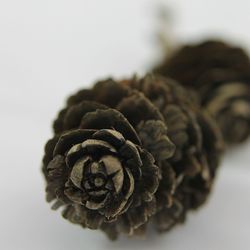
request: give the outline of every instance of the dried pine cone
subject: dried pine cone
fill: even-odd
[[[206,72],[201,76],[197,82],[204,84],[204,88],[201,88],[200,92],[203,97],[202,103],[209,113],[213,115],[218,123],[221,130],[223,134],[224,139],[228,144],[232,144],[239,143],[245,141],[249,137],[250,133],[250,76],[249,78],[233,71],[223,70],[219,69],[215,69]],[[250,68],[249,71],[250,74]]]
[[[242,142],[250,135],[250,60],[248,56],[242,49],[234,47],[222,42],[216,41],[208,41],[197,45],[192,45],[184,46],[176,52],[161,65],[154,70],[157,72],[172,77],[180,82],[184,85],[193,88],[199,92],[202,106],[211,114],[215,117],[223,134],[225,141],[229,144]]]
[[[161,177],[161,168],[163,163],[173,155],[175,147],[168,138],[164,120],[158,109],[143,95],[138,92],[109,79],[98,83],[91,89],[80,91],[68,99],[66,108],[61,111],[54,124],[55,135],[46,145],[43,163],[43,170],[47,183],[47,201],[55,201],[53,209],[63,205],[63,216],[72,222],[91,229],[100,229],[106,232],[111,239],[117,238],[118,234],[123,232],[129,235],[144,233],[149,218],[156,213],[156,199],[155,194],[158,188]],[[168,186],[167,195],[171,198],[173,186],[175,182],[175,176],[170,174],[166,180]],[[141,127],[148,131],[154,131],[154,133],[144,134]]]
[[[189,209],[195,209],[205,202],[212,186],[221,152],[222,146],[218,130],[209,116],[201,112],[196,98],[193,92],[185,90],[175,81],[158,76],[148,76],[142,79],[132,79],[119,82],[108,80],[97,83],[92,89],[84,89],[69,98],[65,109],[60,112],[54,124],[55,136],[46,145],[43,163],[43,170],[47,183],[47,201],[55,201],[53,208],[63,206],[63,216],[70,221],[87,228],[103,230],[111,239],[115,239],[121,232],[130,235],[141,235],[145,234],[149,221],[154,221],[159,231],[166,231],[179,222],[183,222]]]
[[[197,102],[195,102],[194,93],[186,90],[173,80],[157,76],[148,75],[143,79],[135,79],[123,81],[123,84],[128,85],[144,93],[161,112],[163,115],[168,128],[169,137],[176,147],[175,154],[168,161],[162,169],[162,173],[163,177],[156,193],[157,205],[157,212],[154,217],[157,227],[161,232],[169,229],[177,223],[184,221],[188,210],[197,208],[205,202],[211,189],[223,147],[220,132],[213,120],[206,114],[201,112]],[[171,206],[166,206],[166,200],[168,197],[165,191],[168,190],[168,179],[171,174],[168,170],[173,168],[177,179]],[[145,131],[146,135],[152,131]]]

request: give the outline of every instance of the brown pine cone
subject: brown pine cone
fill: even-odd
[[[161,177],[162,164],[173,155],[175,147],[168,138],[167,131],[163,118],[159,111],[143,94],[115,82],[110,79],[98,83],[91,89],[80,91],[68,99],[67,106],[60,113],[54,124],[55,135],[47,144],[45,148],[45,155],[43,161],[43,171],[47,184],[47,200],[55,202],[52,208],[63,207],[63,216],[70,221],[90,229],[101,229],[112,239],[117,238],[118,234],[122,232],[131,235],[144,233],[150,217],[156,213],[156,198],[155,194],[158,188]],[[169,198],[169,206],[173,188],[175,184],[175,177],[172,173],[173,171],[169,165],[169,172],[171,173],[165,181],[167,186],[165,192]],[[147,131],[153,131],[153,133],[143,133]]]
[[[161,232],[169,229],[177,223],[184,221],[188,210],[197,208],[205,202],[211,189],[223,147],[220,132],[213,120],[206,114],[201,111],[194,97],[194,93],[186,90],[173,80],[158,76],[149,75],[142,79],[135,79],[123,81],[123,84],[128,85],[144,93],[161,112],[165,120],[168,130],[169,137],[176,147],[175,154],[168,161],[162,169],[162,179],[156,193],[157,205],[157,213],[154,217],[157,227]],[[176,180],[174,194],[171,206],[166,206],[166,201],[168,197],[165,191],[169,189],[168,186],[169,181],[167,181],[171,175],[169,166],[173,167]],[[144,134],[150,134],[149,130]]]
[[[249,78],[233,71],[223,70],[219,69],[215,69],[206,72],[199,78],[197,82],[204,84],[204,88],[200,88],[201,96],[203,96],[202,105],[206,108],[208,112],[214,116],[223,134],[223,136],[227,144],[234,144],[239,143],[245,141],[249,137],[250,133],[250,76]]]
[[[122,81],[118,83],[110,79],[96,84],[92,89],[82,90],[69,98],[65,109],[61,111],[54,124],[55,137],[46,144],[43,166],[43,170],[47,183],[47,201],[55,201],[53,209],[63,205],[63,216],[70,221],[87,228],[103,230],[111,239],[115,239],[121,232],[130,235],[141,235],[145,234],[148,223],[154,221],[159,231],[164,231],[169,229],[177,223],[184,221],[188,210],[196,208],[203,204],[211,190],[221,152],[221,145],[220,135],[212,120],[205,114],[200,111],[197,100],[193,92],[185,90],[174,81],[157,76],[148,76],[142,79],[133,79]]]
[[[231,46],[223,42],[215,41],[209,41],[194,45],[188,45],[181,48],[177,51],[161,65],[155,69],[155,71],[167,76],[173,77],[184,85],[194,89],[199,92],[202,106],[216,119],[222,132],[224,139],[227,144],[239,143],[245,140],[250,134],[250,60],[248,56],[242,49]]]

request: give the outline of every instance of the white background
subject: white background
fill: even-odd
[[[174,40],[188,41],[210,36],[222,36],[250,49],[250,0],[208,0],[176,0],[168,1],[146,0],[46,0],[0,0],[0,151],[0,249],[14,250],[31,249],[41,250],[88,249],[159,249],[196,250],[250,249],[250,168],[249,143],[230,151],[226,156],[219,173],[213,194],[208,204],[198,212],[189,215],[187,223],[183,226],[179,226],[169,233],[159,236],[154,234],[145,240],[137,239],[127,240],[123,238],[114,243],[108,241],[102,233],[82,229],[61,219],[60,213],[51,211],[44,198],[44,182],[39,169],[45,141],[51,136],[51,123],[58,109],[62,107],[66,96],[79,88],[88,86],[98,79],[110,76],[120,77],[129,76],[136,72],[142,74],[149,68],[159,54],[155,37],[159,25],[157,17],[157,6],[165,2],[172,12],[173,20],[172,31]]]

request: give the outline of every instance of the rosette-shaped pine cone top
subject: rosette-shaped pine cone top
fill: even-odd
[[[199,92],[202,106],[211,114],[212,114],[218,123],[227,144],[232,144],[244,141],[250,134],[250,60],[247,54],[241,48],[233,47],[223,42],[215,41],[208,41],[195,45],[187,45],[182,47],[155,69],[155,71],[173,78],[177,80],[187,87],[193,88]]]
[[[174,155],[162,165],[162,173],[163,177],[156,193],[157,203],[157,212],[154,218],[157,228],[161,231],[165,231],[169,229],[177,223],[184,221],[187,213],[190,209],[196,209],[205,202],[211,190],[212,186],[223,148],[222,140],[219,129],[209,115],[201,111],[193,92],[186,90],[173,80],[159,76],[149,75],[142,79],[135,78],[130,80],[123,81],[122,83],[143,92],[161,112],[167,125],[169,138],[175,144],[176,148]],[[169,169],[173,169],[176,180],[173,197],[171,197],[171,205],[165,202],[168,196],[166,192],[168,189],[166,180],[170,174]],[[142,131],[146,134],[152,133],[141,127]]]
[[[135,90],[117,83],[110,79],[98,83],[91,89],[82,90],[69,98],[66,107],[59,114],[54,124],[55,135],[47,144],[45,148],[45,155],[43,161],[43,171],[47,184],[47,201],[54,201],[53,209],[63,206],[63,216],[70,221],[90,229],[101,229],[113,240],[121,233],[132,235],[144,233],[149,220],[156,212],[156,192],[162,177],[161,170],[161,163],[173,156],[175,147],[168,137],[164,120],[158,109],[142,94]],[[171,199],[173,186],[175,182],[175,176],[171,173],[165,181],[167,196]],[[145,134],[148,130],[153,133]]]

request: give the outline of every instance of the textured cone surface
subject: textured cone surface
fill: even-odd
[[[141,235],[145,233],[148,222],[157,212],[157,192],[162,175],[162,166],[174,153],[175,145],[170,141],[164,119],[158,108],[141,93],[128,87],[109,79],[98,83],[91,89],[81,90],[69,98],[66,106],[59,114],[54,123],[54,137],[46,144],[43,162],[43,172],[47,183],[46,192],[48,201],[54,201],[53,208],[63,207],[63,217],[72,222],[86,228],[103,230],[111,239],[116,239],[121,232],[130,235]],[[168,171],[164,171],[164,175],[167,175],[165,183],[165,193],[169,200],[165,202],[169,206],[173,196],[172,191],[175,184],[174,170],[169,166]]]
[[[172,77],[180,82],[184,85],[193,88],[199,92],[201,104],[211,114],[212,114],[218,123],[226,143],[231,144],[242,142],[250,135],[250,60],[247,54],[241,48],[233,47],[223,42],[215,41],[209,41],[196,45],[188,45],[181,48],[177,51],[169,58],[154,70],[164,75]]]
[[[123,81],[123,84],[130,86],[144,93],[161,112],[164,118],[168,131],[169,137],[176,147],[175,154],[169,160],[162,163],[162,179],[156,193],[157,207],[157,212],[154,218],[158,230],[162,231],[166,231],[179,222],[183,222],[189,209],[196,209],[206,201],[212,187],[213,182],[219,162],[223,147],[222,139],[219,130],[211,117],[207,114],[201,111],[197,99],[192,91],[186,90],[173,80],[159,76],[149,75],[142,79],[135,79]],[[176,177],[172,197],[165,191],[169,189],[169,183],[172,175]]]
[[[149,75],[141,79],[132,78],[118,83],[110,79],[96,83],[93,88],[81,90],[69,98],[66,106],[59,114],[54,123],[54,137],[46,144],[43,162],[43,172],[47,183],[46,192],[48,201],[54,201],[53,208],[63,207],[63,217],[72,222],[86,228],[103,230],[113,241],[121,233],[140,236],[145,234],[149,222],[153,221],[159,231],[166,231],[178,223],[184,221],[189,210],[197,208],[205,202],[211,190],[222,149],[220,133],[213,120],[207,113],[201,111],[198,99],[193,90],[186,90],[173,80],[158,76]]]

